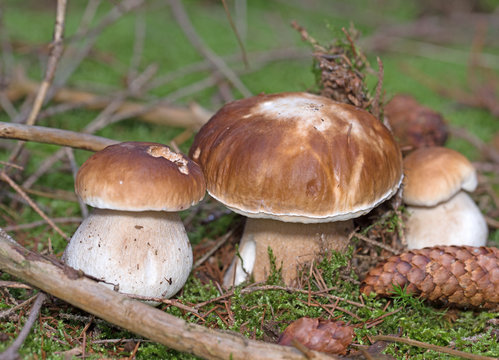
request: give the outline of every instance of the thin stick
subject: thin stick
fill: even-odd
[[[12,281],[0,281],[0,288],[4,287],[9,288],[30,289],[32,289],[32,287],[23,283]]]
[[[65,239],[69,240],[68,236],[49,218],[27,194],[23,191],[21,187],[14,182],[5,172],[0,172],[0,178],[9,184],[40,216],[58,233]]]
[[[357,232],[356,231],[353,235],[353,237],[356,237],[363,241],[364,241],[372,245],[376,246],[393,253],[396,254],[397,254],[400,252],[395,249],[389,246],[374,240],[372,240],[365,236]]]
[[[0,229],[0,269],[24,281],[33,284],[46,292],[107,321],[179,351],[191,353],[206,359],[273,359],[277,360],[282,359],[292,360],[304,358],[296,349],[288,347],[247,339],[238,334],[219,331],[184,321],[155,308],[113,291],[82,275],[75,270],[55,260],[47,259],[22,247]],[[322,355],[317,352],[312,353],[317,356]]]
[[[194,270],[202,264],[211,256],[232,236],[233,232],[233,230],[231,230],[219,239],[213,247],[205,254],[194,263],[193,268]]]
[[[117,114],[130,116],[136,114],[143,121],[157,124],[197,129],[203,125],[208,120],[212,113],[198,105],[196,107],[188,108],[169,106],[159,103],[153,106],[132,101],[124,101],[115,112]],[[60,88],[53,96],[53,100],[57,102],[84,105],[87,109],[96,110],[100,110],[106,108],[113,99],[93,93],[66,88]],[[7,96],[12,99],[16,97],[32,94],[37,88],[38,84],[20,76],[10,87],[7,92]]]
[[[54,29],[54,34],[52,43],[50,45],[50,53],[47,65],[46,74],[37,94],[32,109],[26,122],[27,125],[33,125],[44,101],[48,90],[51,85],[58,63],[63,51],[63,37],[66,7],[67,3],[66,0],[58,0],[57,2],[56,19]]]
[[[257,286],[253,284],[249,286],[240,290],[240,294],[250,293],[258,291],[270,291],[274,290],[278,291],[297,292],[307,294],[309,293],[309,290],[305,290],[291,287],[268,285]],[[347,303],[360,307],[365,307],[365,305],[360,303],[356,302],[330,294],[324,294],[323,295],[324,291],[315,291],[310,293],[314,295],[319,295],[324,297],[328,297],[336,300],[338,299]],[[222,295],[200,303],[196,304],[194,307],[198,309],[208,304],[219,301],[225,299],[234,295],[234,290],[231,290]]]
[[[244,63],[246,67],[249,67],[249,64],[246,50],[245,49],[243,42],[237,28],[234,23],[229,9],[227,5],[226,0],[222,0],[222,2],[227,17],[230,25],[235,35],[238,42],[240,49],[241,47],[242,58]]]
[[[126,295],[133,299],[144,301],[148,301],[152,302],[161,303],[179,308],[179,309],[199,315],[199,313],[197,309],[191,307],[186,305],[175,299],[169,299],[153,297],[149,297],[132,294],[124,294]]]
[[[108,146],[119,142],[118,141],[97,136],[66,130],[37,126],[32,126],[2,122],[0,122],[0,138],[24,140],[63,146],[68,146],[74,148],[92,151],[98,151]]]
[[[491,160],[495,163],[499,163],[499,152],[490,146],[489,146],[476,136],[472,134],[466,129],[453,126],[450,126],[449,129],[451,135],[464,140],[468,142],[478,149],[484,156]]]
[[[24,168],[23,167],[16,164],[10,162],[0,161],[0,165],[4,165],[3,166],[15,168],[19,170],[24,170]]]
[[[418,341],[410,339],[387,335],[377,335],[372,337],[372,341],[385,341],[398,342],[413,346],[429,349],[438,352],[449,354],[467,359],[478,360],[497,360],[497,358],[487,357],[488,356],[477,355],[449,348],[439,346]]]
[[[382,102],[382,90],[384,73],[384,69],[383,64],[380,58],[378,57],[377,56],[378,68],[378,81],[376,87],[375,96],[372,108],[372,114],[379,120],[383,122],[385,122],[386,121],[380,119]],[[387,125],[386,122],[385,125]]]
[[[18,352],[25,340],[29,334],[37,318],[44,301],[46,300],[46,295],[43,293],[38,293],[38,294],[29,315],[27,320],[21,331],[16,339],[4,352],[0,353],[0,360],[14,360],[19,358],[19,354]]]
[[[63,50],[62,41],[66,8],[66,0],[58,0],[57,3],[56,17],[53,40],[50,47],[50,53],[47,65],[47,68],[45,76],[36,95],[31,111],[26,122],[27,125],[33,125],[46,97],[48,90],[51,86],[58,62]],[[22,150],[24,146],[24,142],[18,142],[8,159],[11,161],[15,160]]]
[[[1,320],[8,317],[13,313],[18,310],[26,306],[32,302],[37,298],[38,294],[31,297],[20,304],[19,304],[1,312],[0,315],[0,320]],[[30,287],[29,287],[30,289],[32,288]]]
[[[199,36],[196,32],[180,0],[170,0],[169,3],[175,18],[189,40],[198,52],[204,56],[216,69],[222,73],[227,80],[245,97],[250,97],[252,94],[233,71],[228,67],[225,61],[204,44]]]
[[[78,166],[75,159],[73,149],[69,148],[70,147],[66,147],[64,148],[65,152],[70,164],[71,170],[73,176],[73,180],[76,181],[76,178],[78,170]],[[89,214],[89,211],[86,205],[81,199],[80,197],[77,197],[81,213],[83,218],[87,218]]]

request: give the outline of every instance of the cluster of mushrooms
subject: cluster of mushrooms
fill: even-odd
[[[187,157],[157,143],[128,142],[110,146],[90,157],[81,167],[76,178],[75,191],[84,202],[95,208],[74,234],[63,256],[65,262],[120,292],[154,298],[170,298],[184,285],[192,266],[192,250],[178,213],[202,200],[207,190],[211,197],[247,218],[238,253],[225,276],[224,285],[228,287],[242,283],[251,277],[256,281],[263,281],[270,273],[268,250],[270,246],[286,283],[293,285],[299,267],[333,250],[344,251],[348,245],[348,235],[353,229],[353,219],[365,214],[394,195],[404,182],[404,199],[411,215],[407,224],[408,248],[445,244],[484,245],[487,237],[487,227],[479,210],[465,191],[473,191],[477,183],[475,170],[464,156],[446,148],[428,148],[414,152],[403,160],[399,147],[391,132],[371,114],[352,106],[307,93],[282,93],[256,96],[232,102],[221,108],[199,131]]]

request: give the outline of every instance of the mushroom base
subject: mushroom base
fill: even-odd
[[[192,249],[183,225],[177,213],[163,212],[129,212],[98,209],[94,209],[91,215],[84,220],[73,236],[64,253],[62,259],[66,264],[87,274],[102,280],[104,284],[120,292],[154,298],[168,298],[172,296],[182,288],[190,272],[192,265]]]
[[[487,241],[488,233],[488,228],[485,219],[480,210],[468,194],[464,192],[460,192],[449,200],[432,207],[412,206],[408,206],[407,209],[409,216],[405,223],[406,231],[405,237],[408,249],[420,249],[425,247],[441,245],[454,245],[485,246]]]
[[[239,257],[235,258],[224,277],[224,285],[228,287],[245,282],[251,274],[256,282],[264,281],[270,273],[270,264],[268,250],[270,246],[275,258],[277,267],[281,269],[284,282],[288,285],[295,285],[299,269],[306,264],[327,254],[332,250],[341,252],[345,251],[348,245],[348,235],[353,229],[353,220],[339,222],[310,224],[290,223],[267,219],[248,218],[239,248]]]

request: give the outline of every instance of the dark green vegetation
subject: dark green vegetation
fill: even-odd
[[[261,63],[250,61],[250,69],[245,69],[241,60],[229,61],[251,93],[316,90],[309,48],[288,24],[294,19],[321,42],[326,44],[344,34],[339,30],[353,22],[363,35],[359,43],[375,69],[375,56],[380,56],[384,65],[384,88],[387,99],[399,92],[411,93],[423,104],[441,112],[451,124],[464,127],[487,143],[499,129],[499,121],[489,111],[460,105],[452,97],[439,95],[429,79],[444,89],[462,89],[471,95],[468,61],[475,27],[472,23],[459,25],[469,31],[457,31],[448,20],[439,30],[440,36],[447,30],[447,42],[431,35],[417,39],[418,43],[400,41],[409,27],[423,14],[449,20],[450,15],[422,5],[394,0],[383,2],[353,1],[348,5],[327,0],[309,1],[275,1],[248,1],[245,44],[249,54],[264,53],[280,49],[298,49],[291,55],[279,50],[273,53],[277,61]],[[364,306],[360,306],[357,267],[362,268],[352,251],[347,257],[334,254],[331,258],[315,265],[314,272],[304,269],[304,292],[280,290],[282,286],[277,269],[260,291],[242,286],[232,295],[199,308],[199,316],[165,305],[164,311],[207,326],[237,331],[252,338],[274,341],[287,324],[301,316],[335,318],[356,326],[354,344],[370,344],[368,337],[379,334],[393,334],[437,345],[494,357],[499,357],[497,313],[435,309],[397,289],[393,300],[364,298]],[[156,79],[168,75],[171,80],[137,97],[146,103],[159,97],[172,96],[175,104],[186,105],[193,101],[213,111],[224,103],[215,85],[178,95],[182,90],[211,76],[208,70],[184,71],[186,66],[204,61],[185,37],[172,16],[167,2],[153,1],[146,8],[123,16],[99,35],[94,49],[68,80],[67,85],[113,96],[123,88],[135,52],[141,55],[136,70],[140,73],[153,63],[157,68]],[[134,335],[96,319],[87,327],[91,319],[88,315],[55,299],[44,305],[41,316],[24,345],[21,354],[27,358],[62,358],[71,351],[76,356],[85,336],[85,358],[124,357],[133,353],[140,359],[165,358],[191,359],[190,355],[180,354],[143,339],[134,353],[134,348],[138,341]],[[43,76],[46,54],[40,46],[51,41],[55,11],[52,1],[2,1],[3,36],[14,44],[13,65],[21,66],[30,78],[39,81]],[[208,46],[219,56],[228,57],[241,53],[220,2],[207,0],[185,1],[191,21]],[[197,208],[194,218],[188,210],[182,216],[189,220],[188,231],[195,248],[210,247],[207,241],[216,239],[237,226],[241,219],[208,200]],[[184,129],[148,124],[132,118],[108,126],[97,132],[98,135],[120,140],[154,141],[167,144]],[[44,225],[25,230],[20,229],[8,232],[21,244],[36,251],[61,255],[66,241],[48,226]],[[41,219],[31,208],[7,196],[16,194],[5,184],[1,182],[0,227],[28,224]],[[219,296],[220,292],[208,276],[198,276],[204,269],[199,269],[189,279],[178,299],[190,307]],[[73,194],[73,179],[66,161],[60,161],[34,184],[33,189],[50,193]],[[100,113],[94,111],[75,109],[38,121],[41,125],[79,131]],[[55,197],[30,195],[50,218],[81,217],[78,203]],[[20,183],[36,171],[43,161],[57,150],[57,146],[29,143],[26,147],[30,155],[23,172],[15,179]],[[0,322],[0,351],[6,348],[18,333],[29,310],[27,306]],[[398,359],[449,359],[453,357],[401,344],[390,344],[384,352]],[[78,27],[85,7],[84,2],[71,1],[67,12],[65,37],[69,40]],[[31,290],[0,288],[0,311],[11,308],[14,300],[26,300],[34,294]],[[393,214],[362,230],[363,236],[384,231],[387,236],[399,230],[399,218]],[[462,139],[450,138],[448,146],[460,151],[473,160],[482,161],[480,151]],[[498,59],[499,46],[491,28],[486,38],[484,51]],[[491,198],[483,191],[476,197],[492,215],[495,211]],[[144,26],[143,51],[134,51],[137,30]],[[113,6],[113,2],[102,2],[95,18],[100,19]],[[12,142],[1,139],[0,160],[7,160],[10,151],[4,147]],[[497,62],[484,71],[473,72],[474,80],[488,71],[497,77]],[[76,149],[76,161],[79,166],[91,153]],[[60,228],[71,235],[78,223],[60,223]],[[499,231],[491,231],[489,246],[499,246]],[[400,38],[388,38],[389,30],[398,25]],[[482,2],[482,11],[491,11],[495,5],[493,1]],[[372,90],[376,83],[376,75],[369,75],[368,86]],[[3,70],[11,57],[3,51],[2,58]],[[391,44],[375,46],[374,41],[380,37]],[[433,42],[440,47],[430,51],[422,45]],[[187,153],[191,139],[180,144],[181,150]],[[227,249],[223,256],[215,256],[216,261],[228,260]],[[11,121],[4,112],[0,112],[0,121]],[[492,185],[498,180],[491,174],[486,174]],[[0,280],[16,280],[5,274],[0,274]],[[329,289],[330,298],[319,291]],[[205,221],[211,215],[216,215],[214,221]],[[237,98],[242,96],[237,90],[232,93]],[[58,69],[63,70],[67,63],[62,62]],[[495,81],[490,73],[485,79]],[[354,245],[363,244],[358,238]]]

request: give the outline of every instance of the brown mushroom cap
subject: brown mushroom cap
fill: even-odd
[[[449,199],[462,189],[469,191],[474,191],[477,185],[477,179],[476,172],[473,166],[465,156],[454,150],[442,147],[429,147],[418,149],[407,156],[404,160],[404,191],[403,198],[405,203],[409,205],[424,206],[433,206]]]
[[[324,222],[348,219],[362,215],[394,194],[402,180],[402,160],[399,148],[389,131],[374,117],[366,111],[322,97],[306,93],[282,93],[270,95],[261,95],[229,103],[216,113],[199,131],[190,150],[190,157],[200,164],[204,172],[208,191],[212,196],[233,210],[249,217],[271,218],[291,222]]]
[[[144,142],[125,142],[109,146],[93,155],[81,166],[76,177],[75,190],[79,197],[88,205],[99,208],[127,211],[178,211],[187,208],[200,201],[204,196],[206,189],[202,171],[197,164],[183,155],[173,151],[163,144]]]

